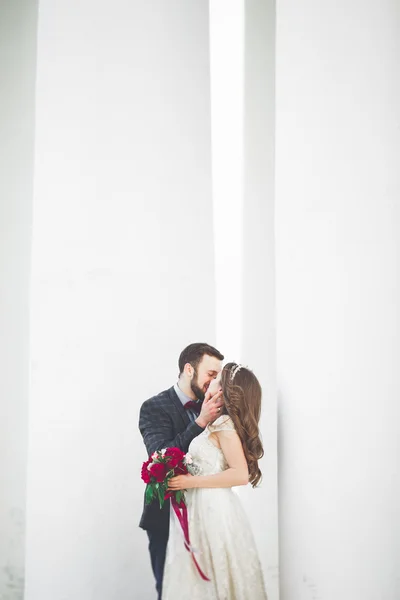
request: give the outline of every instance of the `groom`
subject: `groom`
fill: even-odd
[[[224,357],[216,348],[204,343],[194,343],[184,349],[179,358],[179,380],[174,386],[144,402],[140,411],[139,426],[149,457],[156,451],[170,447],[178,447],[186,453],[192,440],[201,433],[207,425],[218,417],[222,404],[220,392],[211,398],[207,392],[209,385],[221,370]],[[155,500],[152,504],[144,506],[140,527],[147,531],[152,566],[159,600],[161,600],[162,581],[169,531],[169,519],[170,503],[166,502],[162,510]]]

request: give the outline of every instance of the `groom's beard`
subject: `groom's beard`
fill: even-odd
[[[195,395],[198,400],[203,401],[205,396],[205,392],[198,386],[198,382],[197,373],[194,378],[191,382],[191,389]]]

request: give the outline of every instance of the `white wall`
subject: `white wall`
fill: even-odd
[[[328,2],[279,0],[277,11],[277,190],[276,204],[278,341],[278,363],[280,398],[280,527],[282,600],[397,600],[400,596],[400,536],[398,510],[400,503],[400,472],[398,467],[400,428],[399,226],[400,95],[398,69],[400,54],[400,16],[398,3],[387,0],[366,3],[359,1]]]
[[[211,187],[208,13],[207,3],[187,0],[101,3],[92,0],[66,1],[42,0],[39,15],[38,50],[36,169],[34,208],[32,308],[32,383],[30,399],[26,600],[96,600],[151,599],[155,595],[145,532],[138,530],[143,490],[139,467],[146,454],[137,427],[139,406],[147,398],[176,382],[178,352],[192,340],[215,341],[215,305]]]
[[[19,600],[23,596],[27,434],[28,386],[29,365],[28,360],[29,311],[28,307],[33,179],[34,87],[35,69],[36,15],[36,2],[29,0],[3,0],[0,4],[0,366],[0,596],[1,600]]]

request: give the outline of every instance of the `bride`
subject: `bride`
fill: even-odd
[[[200,568],[210,581],[202,579],[190,553],[186,550],[181,527],[172,509],[171,524],[163,586],[163,600],[267,600],[260,563],[250,526],[237,494],[231,488],[251,483],[254,488],[261,480],[261,472],[257,461],[264,455],[258,427],[261,409],[261,387],[256,377],[248,368],[230,362],[210,385],[209,392],[214,395],[220,388],[223,393],[224,405],[221,416],[191,443],[189,450],[194,464],[196,475],[180,475],[170,480],[170,490],[187,490],[186,499],[188,510],[190,541]]]

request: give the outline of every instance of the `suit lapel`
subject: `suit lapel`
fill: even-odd
[[[169,395],[178,415],[179,415],[182,420],[185,429],[190,422],[190,419],[187,413],[187,412],[183,406],[173,387],[172,386],[169,390]]]

